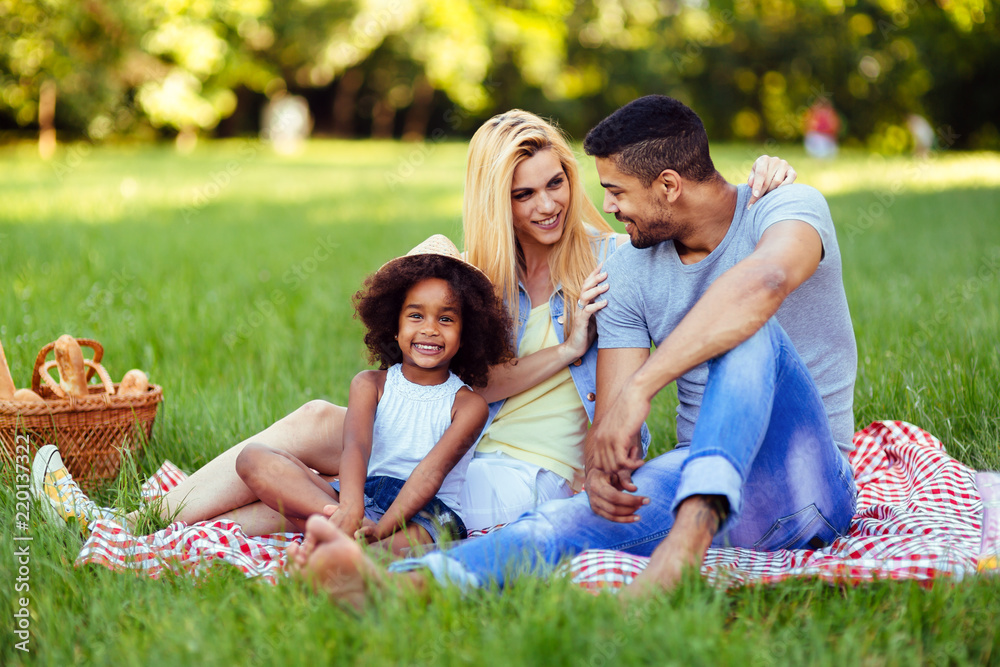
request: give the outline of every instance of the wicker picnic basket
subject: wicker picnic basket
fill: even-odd
[[[151,436],[157,409],[163,398],[162,387],[151,384],[145,394],[117,396],[117,388],[100,362],[103,356],[103,347],[96,340],[76,339],[80,345],[94,349],[94,358],[86,361],[88,381],[97,373],[102,385],[88,385],[89,396],[82,398],[67,395],[52,379],[48,371],[56,362],[45,360],[55,345],[55,341],[43,347],[36,359],[32,375],[32,389],[44,399],[45,403],[0,400],[0,438],[7,453],[13,456],[18,444],[24,444],[23,435],[27,437],[32,456],[43,444],[56,444],[72,476],[86,489],[92,490],[111,481],[117,476],[121,463],[121,451],[126,448],[137,453]]]

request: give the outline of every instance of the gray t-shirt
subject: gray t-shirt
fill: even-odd
[[[608,306],[598,312],[599,348],[639,348],[662,342],[718,277],[753,252],[764,231],[771,225],[786,220],[801,220],[816,228],[822,239],[824,255],[815,273],[787,297],[775,315],[809,369],[823,399],[835,441],[844,453],[853,449],[853,396],[857,367],[856,344],[842,278],[841,256],[829,208],[823,196],[812,187],[797,184],[780,188],[759,200],[749,212],[745,208],[751,192],[747,185],[739,185],[735,216],[724,239],[707,257],[692,265],[683,265],[671,240],[644,250],[625,244],[605,262],[609,277]],[[680,445],[689,444],[698,415],[707,376],[707,364],[701,364],[678,379],[677,437]]]

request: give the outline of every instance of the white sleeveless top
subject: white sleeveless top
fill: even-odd
[[[443,384],[427,386],[412,383],[403,376],[400,363],[388,368],[382,396],[377,405],[373,432],[372,449],[366,476],[388,476],[406,480],[416,467],[438,442],[452,422],[451,414],[457,392],[466,385],[452,372]],[[445,478],[436,496],[455,512],[462,516],[458,492],[465,483],[467,469],[475,448],[471,447]]]

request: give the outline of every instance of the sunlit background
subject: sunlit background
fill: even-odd
[[[575,139],[616,107],[642,94],[663,93],[678,97],[699,111],[713,140],[790,142],[803,137],[808,110],[824,98],[833,104],[838,142],[887,155],[930,149],[999,149],[1000,145],[1000,33],[995,0],[523,0],[333,0],[0,0],[0,139],[40,138],[43,155],[52,151],[55,140],[169,139],[184,151],[204,138],[257,135],[277,104],[301,103],[294,130],[298,135],[421,139],[468,135],[487,116],[516,106],[556,118]]]

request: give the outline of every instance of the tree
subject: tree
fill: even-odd
[[[523,0],[517,3],[481,0],[193,0],[0,0],[0,15],[7,29],[0,36],[0,113],[22,128],[46,123],[55,98],[54,125],[95,138],[133,132],[211,134],[224,117],[254,113],[253,105],[280,90],[307,94],[334,134],[422,137],[433,124],[466,133],[491,114],[516,106],[554,116],[577,137],[610,111],[637,96],[654,92],[675,95],[698,110],[714,139],[797,139],[803,111],[820,96],[829,97],[844,118],[846,139],[887,153],[908,148],[904,119],[913,111],[927,116],[960,147],[1000,147],[1000,94],[994,84],[1000,71],[1000,41],[994,0]],[[256,117],[239,126],[255,127]]]

